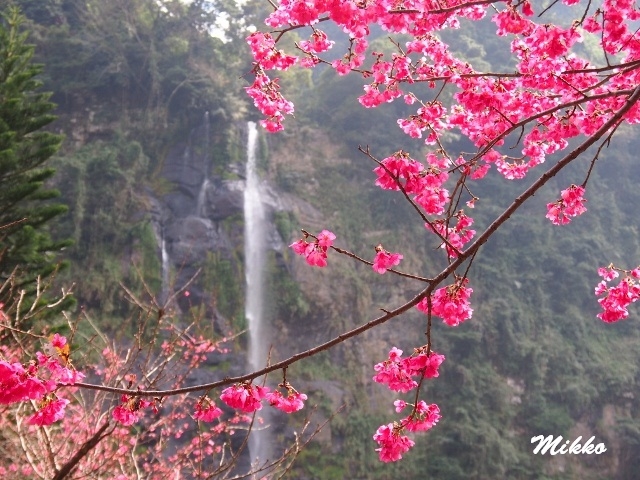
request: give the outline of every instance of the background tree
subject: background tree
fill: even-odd
[[[20,27],[24,20],[17,9],[12,8],[3,13],[0,25],[0,227],[0,280],[5,281],[15,276],[15,286],[33,291],[36,278],[47,278],[62,265],[56,261],[56,254],[70,242],[55,242],[47,231],[47,223],[67,210],[66,206],[49,201],[59,196],[59,192],[45,187],[45,182],[53,176],[55,170],[44,165],[56,152],[62,143],[62,136],[42,130],[56,118],[51,114],[54,104],[49,101],[50,93],[40,92],[41,83],[37,78],[43,67],[32,63],[34,48],[26,43],[28,32],[21,32]],[[0,296],[1,301],[8,303],[11,297],[10,289],[5,289]]]

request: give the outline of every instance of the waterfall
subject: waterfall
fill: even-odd
[[[210,153],[210,128],[211,124],[209,111],[205,111],[203,122],[204,134],[204,140],[203,142],[204,146],[202,154],[202,160],[203,164],[202,166],[205,180],[209,179],[209,163],[208,161]]]
[[[256,169],[256,156],[258,133],[255,122],[248,122],[247,156],[246,173],[246,187],[244,193],[244,232],[246,292],[245,309],[245,316],[247,320],[249,333],[249,342],[248,361],[250,369],[253,371],[265,367],[266,361],[268,340],[266,336],[264,321],[264,298],[263,294],[265,258],[266,254],[266,218],[264,206],[261,200],[259,179]],[[252,461],[257,461],[262,464],[269,459],[270,451],[269,431],[260,427],[259,422],[254,422],[254,430],[250,433],[249,444],[249,451]],[[264,408],[259,412],[263,420],[267,420]]]
[[[164,226],[162,226],[161,233],[161,262],[162,274],[161,297],[161,306],[165,303],[169,297],[169,288],[170,261],[166,246]]]
[[[198,195],[196,205],[196,215],[203,218],[205,215],[204,208],[206,200],[206,193],[209,186],[209,166],[210,144],[210,115],[207,110],[204,115],[203,123],[202,127],[203,131],[202,151],[200,153],[202,164],[201,166],[202,170],[203,180]]]
[[[205,210],[204,208],[206,204],[206,196],[207,190],[209,186],[209,179],[205,178],[200,188],[197,199],[196,208],[196,215],[199,217],[205,217]]]

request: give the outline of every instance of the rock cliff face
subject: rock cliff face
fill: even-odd
[[[244,290],[243,216],[244,192],[246,183],[244,146],[246,142],[246,129],[243,124],[236,127],[238,158],[232,162],[217,162],[213,157],[210,139],[217,124],[209,121],[208,114],[202,124],[191,132],[188,141],[171,149],[164,162],[162,177],[170,186],[168,194],[153,197],[151,214],[159,249],[164,248],[166,258],[164,268],[169,270],[168,285],[164,285],[165,300],[187,285],[188,295],[176,295],[176,307],[184,312],[195,306],[203,306],[216,323],[216,328],[223,333],[228,333],[231,319],[226,319],[217,307],[217,299],[209,290],[217,290],[213,284],[234,283],[233,288]],[[290,243],[289,233],[277,227],[275,217],[280,214],[289,214],[318,222],[323,216],[307,202],[300,198],[282,191],[265,179],[261,185],[261,197],[270,222],[264,240],[271,255],[282,268],[292,270],[284,261],[286,244]],[[226,262],[234,278],[221,278],[218,272],[206,272],[212,268],[212,263]],[[212,168],[216,164],[225,164],[223,168]]]

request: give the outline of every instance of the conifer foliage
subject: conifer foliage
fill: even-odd
[[[40,92],[41,82],[37,79],[42,67],[32,63],[33,47],[27,43],[28,32],[20,32],[24,18],[17,9],[7,9],[0,19],[0,275],[2,282],[13,276],[17,279],[16,285],[28,290],[38,276],[45,278],[52,274],[58,266],[55,260],[55,253],[65,246],[65,242],[55,243],[45,229],[47,222],[68,210],[64,205],[51,203],[50,199],[60,196],[58,191],[46,188],[45,183],[54,173],[54,169],[46,167],[46,163],[56,152],[62,143],[62,136],[42,130],[56,118],[50,113],[55,105],[49,101],[50,93]]]

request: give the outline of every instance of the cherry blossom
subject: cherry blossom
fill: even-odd
[[[304,40],[299,42],[298,45],[303,52],[315,54],[323,53],[332,48],[335,43],[334,41],[329,41],[326,34],[322,31],[318,29],[314,29],[314,30],[309,41]]]
[[[28,400],[39,400],[56,388],[55,382],[45,382],[37,377],[37,368],[31,364],[26,370],[19,362],[10,363],[0,359],[0,404],[8,404]]]
[[[374,184],[384,189],[393,190],[398,190],[402,187],[407,193],[418,193],[422,186],[420,179],[422,177],[423,165],[410,157],[409,154],[403,151],[399,151],[381,161],[379,166],[374,169],[374,173],[379,177]]]
[[[272,406],[287,413],[292,413],[301,410],[304,406],[304,401],[308,399],[306,394],[297,392],[287,381],[279,385],[279,387],[286,389],[287,393],[286,397],[278,390],[268,393],[265,398],[270,404]]]
[[[374,382],[387,384],[388,388],[394,391],[407,392],[417,387],[418,383],[412,378],[412,373],[406,370],[402,357],[403,350],[393,347],[389,353],[389,359],[381,363],[375,364],[374,369],[377,373],[373,378]]]
[[[41,403],[38,410],[29,420],[29,424],[41,426],[51,425],[53,423],[62,419],[65,413],[65,408],[69,403],[68,399],[54,397],[46,397]]]
[[[216,419],[220,417],[223,413],[221,409],[214,404],[208,397],[203,397],[196,403],[195,410],[193,415],[194,419],[206,422],[211,422]]]
[[[327,230],[322,230],[315,239],[314,243],[306,241],[310,236],[305,231],[305,238],[299,240],[290,245],[290,248],[297,254],[305,257],[307,263],[312,266],[325,267],[327,264],[327,251],[333,244],[333,242],[336,238],[335,234]]]
[[[441,244],[441,248],[445,249],[449,257],[453,258],[457,257],[459,253],[464,247],[475,235],[476,231],[467,227],[473,225],[473,218],[467,216],[462,210],[456,214],[457,222],[454,227],[449,227],[445,221],[439,219],[432,223],[425,224],[426,229],[438,234],[442,238],[447,240]]]
[[[406,401],[399,399],[394,401],[394,405],[396,412],[400,413],[404,408],[408,405]]]
[[[585,200],[583,197],[585,188],[581,186],[572,185],[561,192],[561,198],[555,202],[547,204],[547,213],[546,217],[555,225],[563,225],[570,222],[571,218],[582,214],[587,210],[584,204]]]
[[[438,421],[441,417],[438,405],[434,404],[427,405],[423,400],[419,401],[411,415],[402,421],[401,424],[408,430],[413,432],[426,431],[432,428]]]
[[[400,253],[391,253],[387,251],[379,244],[376,248],[376,254],[375,258],[373,262],[373,270],[380,274],[384,274],[387,270],[399,264],[403,257]]]
[[[297,62],[297,58],[293,56],[284,54],[281,50],[275,49],[275,42],[271,35],[259,32],[255,32],[247,37],[247,42],[250,46],[255,60],[265,69],[273,69],[286,70]]]
[[[324,248],[332,247],[333,242],[336,238],[336,235],[334,233],[327,230],[322,230],[317,237],[317,241],[318,245]]]
[[[223,390],[223,391],[219,398],[230,407],[246,413],[251,413],[262,409],[262,405],[261,401],[265,398],[270,389],[266,387],[256,386],[249,383],[243,383],[234,385]]]
[[[473,310],[470,306],[469,300],[473,290],[466,286],[468,279],[464,279],[446,287],[441,288],[435,291],[431,299],[431,313],[442,318],[444,322],[451,326],[456,326],[472,317]],[[425,313],[428,313],[428,302],[425,297],[416,307]]]
[[[400,460],[403,454],[410,450],[416,443],[405,435],[402,435],[403,427],[396,424],[391,423],[386,425],[380,426],[373,437],[379,446],[376,450],[379,454],[380,460],[386,463]]]
[[[373,378],[374,382],[386,384],[391,391],[407,392],[417,387],[418,383],[414,377],[434,378],[439,376],[438,369],[446,357],[431,351],[427,356],[427,346],[415,350],[412,356],[402,358],[403,351],[395,347],[390,350],[388,360],[375,365],[374,369],[377,373]]]
[[[602,268],[598,269],[598,274],[604,279],[595,287],[595,295],[601,297],[598,301],[603,311],[596,316],[606,323],[610,323],[625,319],[629,316],[628,306],[632,303],[636,302],[640,297],[640,285],[637,281],[640,276],[640,267],[625,272],[625,275],[616,286],[609,286],[608,283],[619,277],[618,270],[611,266],[607,268]]]
[[[124,426],[130,426],[139,421],[143,409],[151,405],[151,402],[145,398],[136,396],[121,395],[121,404],[115,407],[112,412],[112,417]]]

